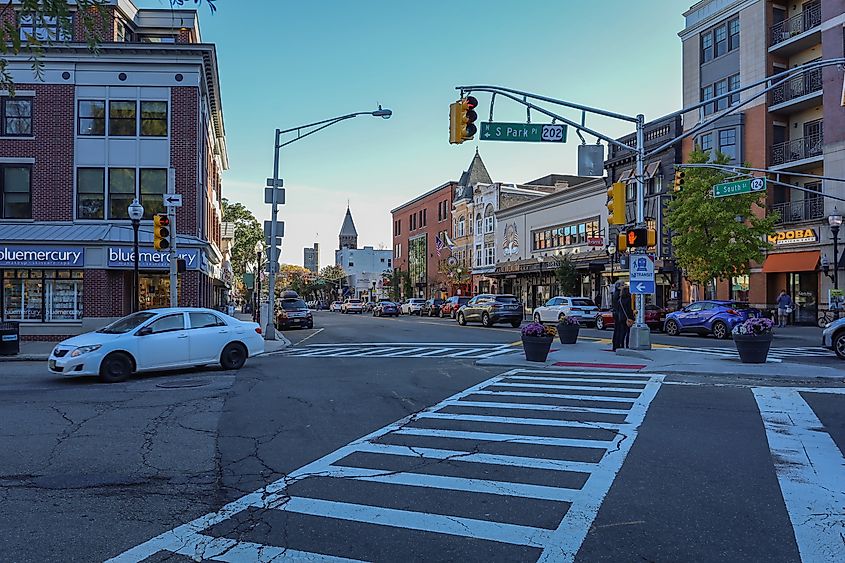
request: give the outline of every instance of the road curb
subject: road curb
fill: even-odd
[[[13,356],[0,356],[0,363],[5,362],[17,362],[40,361],[47,361],[49,357],[49,354],[20,354]]]

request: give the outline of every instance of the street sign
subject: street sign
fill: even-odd
[[[268,220],[264,220],[264,233],[265,237],[271,237],[272,221]],[[277,237],[284,237],[284,221],[277,221],[277,225],[276,232]]]
[[[163,198],[164,206],[169,207],[182,207],[182,194],[163,194]]]
[[[599,144],[593,145],[582,144],[578,146],[578,176],[600,177],[604,175],[604,145]]]
[[[268,178],[266,181],[266,186],[269,187],[273,187],[274,182],[274,178]],[[283,179],[278,179],[276,183],[276,187],[279,188],[283,187]]]
[[[745,194],[762,191],[766,189],[766,178],[749,178],[747,179],[713,185],[713,197],[725,197],[735,195]]]
[[[265,240],[265,246],[271,246],[271,237],[266,235]],[[276,239],[275,246],[279,247],[282,243],[282,237],[277,236]]]
[[[632,254],[630,257],[630,265],[629,269],[630,279],[630,290],[632,294],[655,294],[654,265],[654,260],[650,255],[644,254]]]
[[[277,199],[276,203],[281,205],[285,204],[285,188],[276,188],[277,194]],[[273,204],[273,188],[265,188],[265,194],[264,196],[265,204]]]
[[[490,122],[481,122],[481,140],[492,141],[550,142],[566,142],[567,132],[567,126],[559,124],[533,124]]]

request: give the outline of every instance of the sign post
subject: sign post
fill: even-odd
[[[713,197],[725,197],[729,196],[760,192],[766,189],[766,178],[749,178],[747,179],[718,184],[713,186]]]
[[[164,203],[166,207],[171,229],[171,245],[169,251],[169,272],[170,294],[170,307],[178,307],[178,274],[177,253],[176,248],[177,244],[176,225],[176,207],[181,206],[182,204],[181,194],[175,194],[176,180],[176,172],[175,168],[168,168],[168,178],[167,193],[164,197]]]

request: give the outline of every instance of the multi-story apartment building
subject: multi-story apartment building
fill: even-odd
[[[808,191],[770,185],[766,195],[767,213],[778,213],[781,222],[772,239],[776,245],[763,264],[752,264],[752,274],[714,283],[705,290],[705,296],[744,299],[761,306],[771,306],[780,290],[787,289],[796,304],[793,321],[814,323],[820,302],[824,307],[830,282],[818,269],[822,255],[834,264],[828,218],[835,206],[819,194],[845,195],[845,188],[841,182],[828,182],[798,174],[837,177],[845,175],[845,110],[842,106],[842,74],[834,66],[821,70],[810,70],[794,77],[766,95],[752,101],[737,115],[724,117],[693,140],[703,148],[716,149],[752,166],[777,171],[779,181],[803,187]],[[685,12],[686,26],[680,34],[683,45],[684,105],[706,100],[806,62],[843,56],[843,20],[845,8],[844,0],[816,0],[783,3],[770,0],[702,0]],[[740,101],[746,102],[759,88],[705,107],[701,113],[708,116]],[[684,115],[684,127],[688,130],[699,121],[700,115]],[[690,140],[684,147],[685,155],[693,147]]]
[[[28,56],[9,57],[8,70],[16,85],[15,97],[3,92],[0,140],[0,275],[3,281],[0,306],[3,320],[22,321],[23,338],[45,338],[81,332],[132,311],[132,231],[127,207],[137,197],[145,209],[140,231],[140,298],[142,308],[168,304],[167,256],[152,250],[152,214],[163,211],[163,198],[171,179],[183,202],[176,215],[178,252],[187,262],[187,272],[180,275],[179,302],[185,305],[216,306],[227,299],[221,250],[221,173],[228,165],[215,45],[202,43],[196,11],[178,9],[139,9],[128,0],[107,0],[101,27],[102,44],[96,54],[87,49],[80,16],[72,13],[72,29],[59,30],[56,22],[21,13],[18,1],[2,12],[6,24],[20,25],[21,33],[60,40],[44,46],[42,79],[34,78]]]

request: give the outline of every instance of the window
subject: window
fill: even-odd
[[[20,270],[6,269],[3,273],[3,306],[2,319],[10,320],[46,321],[50,322],[63,321],[77,321],[82,319],[83,307],[83,270]]]
[[[163,197],[167,190],[167,173],[166,169],[140,169],[139,196],[140,202],[144,208],[144,218],[150,219],[156,214],[165,212]]]
[[[128,219],[128,207],[135,198],[135,169],[129,168],[111,168],[109,171],[109,219]]]
[[[354,267],[354,264],[351,260],[349,263],[348,261],[348,266],[350,267]]]
[[[185,328],[184,319],[184,313],[178,313],[164,316],[154,321],[148,326],[152,331],[154,333],[159,333],[182,330]]]
[[[207,328],[221,326],[228,326],[221,319],[212,313],[196,312],[190,312],[189,314],[190,324],[192,329]]]
[[[83,136],[101,136],[105,135],[105,102],[101,100],[80,100],[78,103],[78,135]]]
[[[494,218],[492,214],[485,216],[484,221],[484,233],[492,233],[494,230]]]
[[[422,215],[421,226],[425,227],[427,224],[427,209],[423,209],[421,213],[422,213]]]
[[[402,246],[401,244],[397,244],[394,250],[394,255],[395,259],[400,259],[402,255]]]
[[[736,129],[719,130],[719,151],[735,161],[737,157],[736,142]]]
[[[72,18],[70,16],[63,27],[60,21],[54,16],[36,16],[32,14],[25,14],[21,13],[19,22],[20,40],[25,41],[32,37],[36,39],[40,42],[63,41],[68,41],[72,40],[72,35],[71,31],[73,27]]]
[[[712,32],[709,31],[701,35],[701,62],[706,63],[714,58],[713,39]]]
[[[32,99],[19,97],[15,98],[10,98],[6,97],[2,99],[2,136],[31,136],[33,132],[32,125]]]
[[[626,184],[626,201],[632,201],[636,199],[636,181],[628,181]]]
[[[739,73],[729,77],[728,80],[728,91],[733,92],[739,90],[740,86],[740,77]],[[737,94],[732,94],[729,98],[729,105],[733,106],[740,103],[740,93],[735,93]]]
[[[495,262],[495,246],[486,246],[485,249],[485,265],[493,265]]]
[[[475,261],[476,267],[478,267],[482,266],[482,249],[481,245],[476,245],[475,250]]]
[[[77,219],[105,219],[105,170],[102,168],[79,168],[77,171]]]
[[[729,21],[728,26],[729,39],[729,43],[728,50],[730,51],[739,48],[740,44],[740,22],[738,17],[734,19]]]
[[[0,203],[2,210],[0,218],[9,219],[32,219],[31,193],[31,170],[30,166],[8,165],[1,165],[0,170]]]
[[[715,40],[715,58],[725,54],[727,51],[728,44],[727,39],[727,25],[722,25],[715,28],[714,32]]]
[[[176,37],[168,35],[141,35],[140,38],[141,42],[156,43],[176,43]]]
[[[748,302],[749,298],[749,292],[750,288],[749,275],[744,275],[731,277],[730,286],[730,295],[729,299],[744,302]]]
[[[717,81],[714,86],[715,90],[715,95],[714,97],[718,98],[728,93],[728,79],[722,79],[724,80]],[[716,111],[720,111],[726,109],[728,104],[728,97],[723,97],[725,98],[718,99],[714,102]]]
[[[699,145],[702,151],[711,151],[713,146],[713,137],[712,133],[706,133],[708,134],[701,135],[699,139]]]
[[[136,127],[136,111],[137,109],[135,101],[109,101],[109,135],[114,136],[134,136],[137,134]]]
[[[712,85],[708,85],[701,89],[701,101],[704,102],[712,99],[714,90]],[[711,103],[703,106],[703,111],[705,116],[710,114],[715,111],[714,104]]]
[[[166,101],[140,101],[141,115],[141,136],[166,137],[168,132],[168,110]]]
[[[480,235],[483,231],[482,224],[482,217],[480,213],[476,215],[476,233]]]
[[[465,236],[465,229],[466,225],[465,222],[465,218],[466,217],[462,216],[458,219],[457,226],[457,237],[461,237]]]

